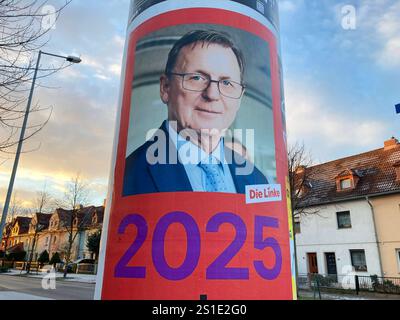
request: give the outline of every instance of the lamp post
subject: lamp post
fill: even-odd
[[[42,54],[64,59],[71,63],[80,63],[81,61],[80,57],[70,56],[63,56],[50,53],[46,52],[40,50],[38,56],[34,73],[34,75],[27,105],[21,130],[20,137],[18,144],[11,176],[2,215],[0,225],[0,241],[1,241],[8,211],[14,183],[15,178],[19,160],[25,133],[27,123],[32,101],[35,84],[39,67],[41,56]]]

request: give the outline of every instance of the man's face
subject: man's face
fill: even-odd
[[[240,106],[241,99],[234,99],[221,95],[218,89],[218,83],[212,82],[203,92],[196,92],[185,90],[182,86],[182,76],[172,75],[169,80],[164,74],[161,78],[160,92],[162,101],[168,105],[168,120],[178,122],[178,130],[189,128],[198,132],[202,129],[213,129],[224,130],[230,127],[234,120],[237,112]],[[228,79],[236,82],[241,83],[241,76],[240,69],[237,58],[231,48],[226,48],[218,44],[198,43],[193,48],[192,44],[182,48],[178,56],[173,72],[178,73],[199,73],[210,76],[212,80],[224,80]]]

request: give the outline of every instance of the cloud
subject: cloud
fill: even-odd
[[[125,43],[125,39],[122,37],[118,35],[114,35],[113,40],[114,44],[119,48],[116,49],[122,50],[124,47]]]
[[[87,0],[83,1],[73,1],[65,8],[56,24],[56,29],[50,31],[50,40],[42,50],[63,55],[73,54],[82,58],[82,63],[74,65],[40,81],[42,85],[57,88],[52,90],[39,87],[35,89],[34,103],[38,102],[43,106],[54,106],[49,122],[38,134],[24,143],[23,149],[35,151],[21,154],[14,190],[25,199],[33,198],[38,190],[42,189],[43,181],[47,180],[49,191],[62,196],[65,183],[79,171],[92,185],[94,203],[101,204],[106,196],[111,160],[112,146],[119,89],[121,64],[125,40],[125,33],[129,4],[129,0],[108,1],[100,6],[96,0]],[[0,166],[0,204],[5,195],[14,158],[11,154],[9,160]],[[30,114],[29,123],[36,124],[46,119],[47,113]],[[47,56],[42,59],[42,66],[45,67],[59,61]]]
[[[117,76],[120,76],[121,74],[121,65],[119,64],[114,64],[110,65],[108,69],[109,69],[110,72]]]
[[[292,144],[301,139],[308,148],[312,149],[313,153],[322,161],[326,161],[334,159],[338,157],[336,151],[342,149],[342,154],[344,150],[371,150],[375,146],[380,145],[389,134],[386,129],[385,123],[361,114],[357,115],[353,115],[339,110],[335,106],[335,101],[331,100],[315,88],[304,83],[296,82],[286,79],[285,84],[285,92],[287,111],[287,123],[289,143]]]
[[[383,47],[381,51],[378,51],[377,56],[378,61],[381,65],[390,67],[394,66],[396,67],[400,67],[400,2],[398,2],[391,6],[385,14],[381,18],[378,23],[377,28],[377,32],[381,39]]]
[[[294,12],[302,5],[303,1],[298,0],[292,1],[294,0],[282,0],[280,1],[279,2],[279,10],[281,10],[283,12]]]
[[[106,76],[102,74],[95,74],[94,77],[101,80],[106,81],[112,80],[111,79],[111,78]]]
[[[380,1],[364,0],[357,11],[357,19],[360,30],[363,34],[363,40],[369,44],[372,55],[378,65],[388,68],[396,67],[400,67],[400,2],[392,0],[378,0]]]

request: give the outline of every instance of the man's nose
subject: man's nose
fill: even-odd
[[[218,82],[216,81],[211,81],[207,88],[203,91],[203,97],[208,99],[211,100],[216,100],[220,99],[220,92],[218,86]]]

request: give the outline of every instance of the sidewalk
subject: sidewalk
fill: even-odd
[[[55,300],[53,299],[47,298],[39,296],[22,293],[18,292],[10,291],[0,291],[0,301],[15,300]]]
[[[96,275],[86,274],[80,274],[68,273],[66,278],[63,277],[63,273],[59,272],[56,272],[56,278],[57,280],[66,281],[76,282],[89,283],[96,283]],[[6,273],[1,273],[1,275],[18,276],[25,277],[38,278],[42,279],[50,273],[46,272],[39,272],[33,271],[32,270],[30,274],[28,274],[24,271],[14,269],[10,269],[10,271]]]
[[[359,296],[354,293],[340,293],[324,291],[321,291],[321,300],[400,300],[400,295],[394,295],[374,293],[360,292]],[[318,292],[315,293],[315,299],[314,296],[314,292],[309,290],[299,290],[299,300],[319,300]]]

